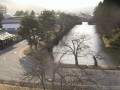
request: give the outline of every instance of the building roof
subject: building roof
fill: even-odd
[[[11,24],[20,23],[21,22],[21,18],[12,17],[12,18],[7,19],[3,19],[1,23],[4,24]]]
[[[0,34],[0,40],[3,40],[11,38],[15,36],[16,35],[10,34],[11,33],[1,31]]]
[[[12,16],[11,14],[7,13],[5,15],[4,13],[4,18],[1,23],[4,24],[14,24],[18,23],[19,24],[20,23],[23,16]]]
[[[9,13],[6,13],[2,16],[6,19],[7,19],[13,16]]]

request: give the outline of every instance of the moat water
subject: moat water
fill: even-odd
[[[74,64],[75,62],[74,55],[72,53],[68,53],[64,54],[65,53],[67,49],[66,48],[61,42],[63,41],[68,43],[72,43],[71,42],[73,39],[81,36],[84,35],[87,37],[89,37],[89,39],[86,43],[89,47],[89,51],[87,50],[85,50],[86,53],[93,52],[90,54],[85,55],[87,56],[78,57],[78,60],[79,64],[84,65],[93,65],[94,63],[94,61],[92,57],[98,53],[99,53],[99,55],[97,59],[99,65],[107,64],[108,65],[120,65],[120,50],[109,49],[105,48],[104,44],[102,40],[95,27],[95,25],[88,25],[88,23],[87,22],[83,22],[82,25],[78,25],[74,26],[71,30],[67,35],[63,37],[63,40],[59,42],[59,45],[55,46],[53,50],[55,59],[58,62],[59,61],[66,64]]]

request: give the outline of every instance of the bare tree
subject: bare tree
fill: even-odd
[[[25,73],[26,78],[23,79],[31,82],[37,82],[42,86],[43,90],[46,90],[45,82],[47,82],[45,80],[47,79],[47,75],[52,74],[49,72],[53,72],[51,71],[50,71],[52,66],[54,65],[52,65],[53,63],[51,54],[46,50],[45,49],[38,51],[36,51],[32,56],[33,61],[34,59],[34,64],[33,62],[31,70]]]
[[[92,51],[91,54],[94,61],[94,66],[98,67],[99,66],[98,61],[99,60],[104,60],[106,63],[106,61],[108,58],[103,56],[102,54],[105,49],[106,48],[104,48],[100,50],[96,53],[94,55]]]
[[[89,53],[87,52],[89,49],[88,40],[90,40],[90,37],[86,35],[81,35],[76,38],[73,38],[70,42],[66,42],[62,41],[62,45],[65,46],[66,51],[65,54],[69,53],[70,54],[74,55],[75,61],[75,65],[78,65],[78,57],[84,57]]]
[[[54,86],[55,88],[51,90],[57,90],[55,89],[60,90],[94,90],[89,88],[91,87],[87,88],[89,87],[86,87],[87,84],[95,85],[94,86],[93,88],[97,88],[97,90],[99,90],[97,86],[97,82],[93,79],[91,77],[92,74],[88,73],[85,69],[82,69],[78,67],[70,68],[65,66],[64,68],[64,64],[59,64],[56,71],[55,70],[55,75],[54,80],[55,78],[54,83],[55,83]],[[86,88],[88,89],[85,89]]]
[[[43,90],[46,90],[48,88],[54,90],[94,90],[92,89],[88,89],[89,88],[85,85],[91,86],[90,85],[94,87],[92,88],[97,88],[97,90],[100,90],[97,87],[97,83],[92,77],[91,79],[92,75],[91,72],[86,71],[86,69],[82,69],[79,67],[71,67],[73,68],[66,67],[66,65],[59,63],[54,64],[52,60],[51,55],[48,51],[44,50],[36,52],[33,56],[35,61],[34,62],[36,63],[34,63],[31,71],[26,73],[26,79],[28,83],[28,80],[32,82],[36,85],[36,82],[38,82],[39,86],[42,86]],[[52,70],[49,69],[52,67]],[[85,88],[87,87],[87,89],[84,89]],[[51,74],[49,73],[50,71],[51,73]]]
[[[98,62],[97,59],[100,55],[100,53],[104,50],[102,50],[98,51],[94,56],[93,54],[94,66],[98,66]]]

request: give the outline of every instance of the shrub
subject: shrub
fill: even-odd
[[[120,40],[120,32],[116,34],[115,34],[114,38],[116,42],[119,42]]]
[[[104,35],[104,38],[110,39],[111,38],[107,35]]]
[[[115,39],[111,39],[110,41],[109,39],[109,43],[110,45],[120,47],[120,42],[116,41]]]
[[[115,43],[114,39],[110,39],[112,40],[109,40],[109,44],[112,45],[116,44]]]
[[[116,29],[118,30],[113,30],[113,34],[116,34],[120,32],[120,29]]]

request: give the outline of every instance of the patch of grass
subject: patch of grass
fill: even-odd
[[[103,37],[102,36],[103,41],[105,45],[105,46],[109,46],[109,40],[107,38]]]
[[[117,29],[112,31],[113,35],[112,33],[111,37],[104,35],[102,38],[104,43],[106,47],[109,46],[116,47],[116,48],[120,47],[120,29]]]
[[[41,41],[39,42],[40,46],[41,47],[47,46],[46,45],[45,41]]]
[[[55,39],[56,37],[53,33],[50,38],[51,41]]]
[[[2,84],[0,84],[0,90],[44,90],[40,88],[35,88],[25,87],[14,85]]]
[[[29,45],[24,51],[24,53],[25,55],[31,55],[32,51]],[[34,48],[34,47],[33,47]],[[34,49],[33,50],[34,50]]]

